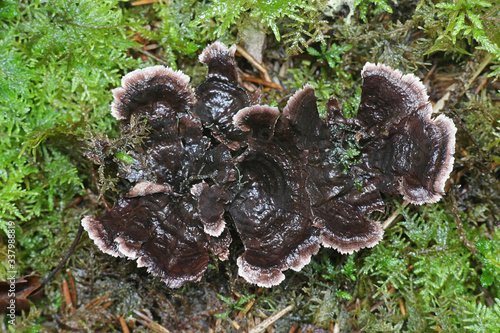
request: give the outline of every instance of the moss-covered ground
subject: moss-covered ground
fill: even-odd
[[[102,214],[124,187],[112,172],[87,158],[90,149],[109,137],[116,162],[140,137],[140,129],[119,140],[117,121],[110,116],[111,89],[120,85],[121,76],[135,69],[162,63],[189,74],[194,86],[202,81],[207,70],[196,59],[201,50],[214,40],[263,51],[264,73],[238,51],[236,59],[247,90],[263,89],[263,102],[282,108],[290,96],[308,82],[315,87],[321,112],[329,96],[336,95],[346,112],[354,112],[361,82],[360,72],[365,62],[381,62],[422,79],[438,111],[453,119],[458,129],[454,169],[447,185],[447,194],[439,203],[420,206],[404,206],[400,197],[386,197],[386,212],[372,217],[382,222],[395,217],[379,245],[348,256],[323,248],[301,272],[286,271],[286,281],[270,289],[254,287],[237,276],[236,257],[242,253],[241,241],[233,240],[229,262],[212,261],[202,280],[173,291],[134,262],[101,253],[85,233],[70,259],[45,287],[44,297],[16,316],[16,326],[9,325],[10,317],[2,315],[0,331],[23,332],[81,331],[186,332],[255,332],[268,316],[278,320],[262,328],[268,332],[500,332],[500,20],[500,3],[495,0],[353,0],[349,1],[301,0],[296,1],[176,0],[127,2],[118,0],[44,1],[0,0],[0,280],[6,280],[14,268],[17,277],[34,274],[46,277],[59,263],[71,245],[84,214]],[[15,229],[15,247],[9,252],[9,230]]]

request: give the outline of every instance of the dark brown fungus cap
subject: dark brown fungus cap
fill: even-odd
[[[364,216],[375,210],[383,209],[383,203],[376,187],[372,183],[368,174],[358,167],[349,174],[345,174],[341,167],[327,159],[327,151],[333,139],[326,124],[319,116],[313,87],[308,85],[303,89],[294,94],[289,101],[277,126],[279,135],[293,140],[296,145],[308,153],[308,162],[307,167],[302,167],[306,174],[306,185],[307,195],[310,201],[310,208],[315,227],[321,230],[320,241],[322,245],[335,248],[342,253],[350,253],[361,248],[374,246],[381,240],[383,233],[380,223],[368,219]],[[357,190],[354,179],[363,177],[363,191]]]
[[[229,151],[225,146],[211,147],[209,139],[203,136],[203,128],[199,119],[189,112],[196,98],[188,84],[190,78],[161,65],[134,71],[123,78],[121,87],[113,91],[115,99],[112,105],[112,114],[127,124],[131,117],[146,117],[151,133],[133,155],[143,157],[132,164],[133,173],[120,172],[130,181],[135,183],[125,196],[117,201],[112,209],[102,217],[83,217],[82,224],[96,244],[104,253],[136,260],[139,267],[147,267],[149,272],[160,277],[172,288],[177,288],[190,281],[198,281],[206,269],[210,250],[226,260],[231,239],[229,232],[224,232],[225,223],[222,218],[226,203],[232,198],[224,186],[235,179],[234,163]],[[198,186],[204,187],[205,181],[215,184],[193,195],[192,190]],[[217,203],[214,210],[207,212],[208,202],[213,199]],[[210,236],[222,236],[215,241]]]
[[[194,184],[190,192],[197,198],[198,204],[198,210],[200,213],[200,217],[204,227],[204,231],[209,235],[217,237],[221,235],[225,227],[225,223],[223,216],[227,204],[232,197],[231,193],[224,187],[216,185],[209,186],[206,182]]]
[[[273,136],[275,127],[276,121],[280,114],[278,108],[273,107],[256,105],[256,106],[247,107],[240,110],[233,118],[233,122],[234,126],[246,132],[251,132],[254,139],[267,141]]]
[[[90,237],[103,252],[116,256],[123,256],[136,261],[139,267],[146,267],[150,273],[161,277],[164,282],[170,287],[177,288],[187,282],[200,280],[207,267],[208,259],[208,236],[204,231],[195,207],[188,201],[161,194],[155,194],[133,198],[120,199],[108,214],[100,218],[86,217],[82,220],[82,224]]]
[[[365,216],[375,210],[383,210],[384,203],[372,178],[360,169],[354,170],[354,174],[345,174],[341,168],[333,167],[325,162],[316,166],[312,166],[308,171],[308,181],[307,188],[311,202],[311,207],[315,222],[315,226],[322,230],[320,242],[326,247],[331,247],[342,253],[351,253],[365,247],[373,247],[382,239],[383,229],[379,222],[371,220]],[[356,178],[361,180],[360,189],[353,183]]]
[[[308,189],[316,225],[322,229],[321,241],[324,246],[332,247],[343,253],[351,253],[362,248],[375,246],[382,238],[383,230],[380,224],[365,217],[374,210],[383,210],[384,204],[379,192],[385,192],[393,194],[401,193],[405,199],[415,204],[438,201],[442,194],[445,182],[452,168],[456,129],[451,120],[443,116],[431,119],[431,107],[423,85],[414,75],[403,75],[398,71],[383,65],[375,65],[367,63],[362,71],[363,81],[361,102],[356,119],[346,119],[341,112],[337,102],[333,97],[327,102],[328,116],[327,121],[329,125],[343,124],[358,132],[361,145],[361,158],[358,165],[352,167],[348,175],[330,163],[316,163],[309,166]]]
[[[279,113],[275,108],[256,106],[241,110],[234,118],[235,125],[246,131],[253,132],[248,148],[243,155],[239,157],[240,182],[237,186],[241,189],[236,195],[230,208],[230,213],[245,248],[245,252],[238,260],[239,274],[247,280],[260,286],[269,287],[280,283],[284,278],[282,271],[289,269],[299,270],[310,261],[311,256],[319,250],[318,231],[312,227],[312,218],[309,207],[309,202],[305,187],[306,180],[303,168],[306,163],[307,154],[296,146],[292,138],[293,134],[283,130],[283,136],[271,136]]]
[[[113,90],[113,94],[114,100],[111,106],[112,114],[116,119],[121,120],[129,121],[131,116],[145,116],[148,120],[148,124],[153,128],[153,136],[156,135],[162,136],[171,134],[171,131],[177,131],[176,114],[179,112],[187,111],[193,104],[195,100],[194,94],[189,84],[189,77],[178,71],[174,71],[170,68],[162,66],[155,66],[136,70],[126,75],[122,78],[122,86]]]
[[[444,193],[444,186],[452,169],[456,128],[450,119],[442,115],[431,119],[432,108],[424,86],[417,77],[412,74],[403,75],[398,70],[394,70],[386,66],[367,63],[362,71],[363,81],[361,101],[357,117],[366,127],[366,134],[372,138],[364,145],[363,155],[369,167],[380,170],[382,180],[379,186],[380,190],[384,192],[394,193],[398,192],[403,195],[404,199],[414,204],[432,203],[438,201]]]
[[[304,265],[309,263],[311,255],[319,250],[317,230],[312,229],[312,217],[309,210],[309,204],[305,187],[305,178],[300,168],[305,162],[305,156],[301,156],[297,151],[289,150],[287,146],[274,142],[269,142],[265,147],[255,144],[255,151],[247,151],[243,161],[238,165],[241,175],[241,188],[229,209],[230,214],[245,248],[243,255],[238,259],[239,273],[248,281],[258,285],[267,287],[278,284],[284,279],[283,271],[291,268],[299,271]]]
[[[223,43],[215,42],[204,50],[200,56],[200,61],[208,66],[207,79],[196,88],[196,93],[198,100],[193,109],[194,113],[202,120],[204,126],[209,127],[213,136],[233,150],[240,148],[241,144],[247,135],[241,130],[233,126],[233,116],[240,110],[251,105],[256,102],[250,98],[246,91],[238,82],[237,70],[234,58],[235,47],[228,49]]]
[[[277,125],[276,131],[280,137],[286,137],[293,141],[299,149],[311,151],[319,148],[318,145],[328,138],[329,132],[324,122],[320,119],[317,107],[317,97],[315,96],[314,89],[311,85],[306,85],[303,89],[296,92],[289,100]]]
[[[405,199],[415,204],[438,201],[444,191],[444,185],[452,169],[456,129],[451,120],[442,115],[431,118],[432,109],[423,85],[413,74],[405,75],[386,66],[367,63],[363,70],[362,96],[357,116],[349,119],[344,116],[336,99],[332,97],[327,103],[327,119],[319,118],[313,86],[307,85],[291,97],[282,113],[276,108],[259,104],[259,99],[248,95],[239,83],[233,49],[217,42],[205,48],[199,60],[208,66],[207,78],[193,93],[186,75],[161,66],[134,71],[123,78],[122,87],[113,90],[112,114],[123,123],[122,129],[132,122],[132,117],[145,117],[151,133],[131,155],[136,161],[118,174],[132,183],[131,187],[104,217],[83,217],[82,224],[102,252],[132,259],[152,273],[159,276],[171,287],[177,288],[190,281],[198,281],[207,268],[210,250],[222,260],[228,259],[231,236],[226,224],[232,221],[244,246],[244,253],[238,258],[239,274],[251,283],[266,287],[279,284],[284,278],[283,270],[301,270],[322,245],[347,253],[374,246],[382,239],[383,231],[381,224],[368,218],[370,213],[385,208],[381,193],[402,194]],[[347,168],[342,159],[342,150],[351,143],[344,140],[354,137],[360,154]]]
[[[277,126],[277,136],[289,138],[299,147],[308,154],[308,160],[307,167],[302,167],[305,171],[307,196],[310,201],[310,208],[315,227],[321,230],[320,243],[325,246],[334,248],[343,253],[350,253],[361,248],[374,246],[381,240],[383,233],[380,223],[369,220],[364,216],[375,210],[381,210],[384,206],[377,188],[373,183],[369,174],[359,167],[352,170],[350,174],[345,174],[341,168],[326,158],[326,153],[333,139],[326,124],[319,116],[313,87],[308,85],[303,89],[294,94],[286,106]],[[355,179],[362,179],[363,190],[358,190],[355,185]]]
[[[199,120],[188,113],[195,100],[194,92],[189,85],[189,78],[180,72],[161,66],[155,66],[136,70],[124,76],[122,80],[122,87],[113,90],[114,101],[111,106],[112,115],[121,121],[122,128],[130,122],[131,117],[140,118],[146,118],[149,129],[149,135],[143,142],[142,149],[135,154],[136,160],[127,170],[123,170],[122,176],[132,182],[145,181],[162,184],[169,183],[178,191],[178,186],[184,177],[187,162],[184,157],[188,145],[192,151],[196,146],[198,150],[205,151],[209,141],[201,136],[203,129]]]

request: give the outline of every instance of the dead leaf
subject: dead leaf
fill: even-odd
[[[30,307],[30,301],[33,302],[40,300],[43,294],[42,284],[39,280],[41,276],[37,274],[20,277],[14,280],[14,276],[12,280],[0,281],[0,312],[9,312],[8,305],[14,304],[16,312],[23,310],[28,310]]]

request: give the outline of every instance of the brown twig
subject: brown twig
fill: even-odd
[[[43,288],[63,266],[74,251],[79,242],[80,239],[83,232],[83,226],[80,224],[77,234],[75,237],[71,246],[59,264],[45,279],[42,283],[41,287],[39,288]]]
[[[136,50],[155,60],[165,66],[169,66],[169,64],[164,60],[156,56],[150,52],[144,49],[138,48],[133,48]]]
[[[63,279],[62,286],[64,297],[65,302],[69,311],[70,312],[74,312],[75,308],[74,304],[72,303],[72,299],[70,293],[68,283],[66,279]]]
[[[118,316],[118,317],[123,333],[130,333],[130,331],[127,325],[125,320],[122,316]]]
[[[242,47],[238,45],[236,45],[236,50],[255,67],[258,69],[262,76],[264,81],[271,82],[273,82],[272,81],[267,70],[263,65],[256,61],[254,57],[250,54]]]
[[[269,81],[265,81],[265,80],[249,76],[242,76],[241,79],[243,81],[251,82],[266,86],[268,86],[268,87],[280,90],[284,90],[283,89],[280,85],[276,84],[273,82]]]
[[[170,333],[170,331],[156,322],[154,321],[146,315],[141,312],[137,310],[133,310],[134,314],[138,316],[139,317],[138,321],[150,329],[155,332],[162,333]]]
[[[157,2],[160,0],[137,0],[139,1],[135,1],[130,4],[133,6],[137,6],[141,5],[152,4]]]
[[[75,280],[70,269],[67,269],[66,271],[68,275],[69,286],[70,290],[71,301],[74,307],[76,308],[77,304],[77,294],[76,289]]]
[[[111,293],[108,291],[107,293],[102,296],[97,297],[88,303],[83,307],[87,310],[91,310],[96,308],[100,306],[104,303],[104,301],[108,299]],[[111,302],[109,302],[105,304],[109,304]]]
[[[422,81],[423,85],[424,84],[428,81],[430,77],[434,72],[437,67],[437,63],[436,65],[435,63],[426,75],[424,79]]]
[[[279,319],[289,312],[294,308],[294,305],[290,305],[288,306],[282,310],[274,314],[262,322],[250,331],[249,333],[260,333],[267,329],[270,326]]]

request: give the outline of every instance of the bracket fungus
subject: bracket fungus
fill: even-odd
[[[121,86],[113,91],[112,115],[126,125],[134,117],[145,118],[150,130],[149,135],[135,151],[132,166],[119,174],[133,185],[103,217],[83,217],[82,224],[102,252],[133,259],[166,282],[169,287],[176,288],[187,282],[200,280],[208,265],[210,251],[223,260],[229,259],[230,230],[234,230],[243,243],[244,251],[237,261],[240,275],[251,283],[267,287],[279,284],[284,278],[283,270],[301,270],[321,246],[331,247],[344,254],[375,245],[382,239],[383,231],[380,223],[369,218],[370,213],[385,208],[381,193],[400,194],[413,205],[439,201],[444,192],[444,185],[452,169],[456,128],[450,119],[442,115],[431,118],[432,109],[423,84],[412,74],[405,75],[384,65],[366,64],[362,70],[363,85],[360,105],[356,117],[346,118],[333,97],[328,101],[326,119],[319,118],[314,88],[308,84],[291,97],[282,112],[277,108],[259,104],[260,94],[248,95],[238,81],[234,49],[217,42],[205,48],[199,60],[208,66],[207,79],[194,90],[189,85],[189,77],[162,66],[140,69],[126,75]],[[355,137],[359,150],[358,157],[346,171],[335,151],[349,135]]]

